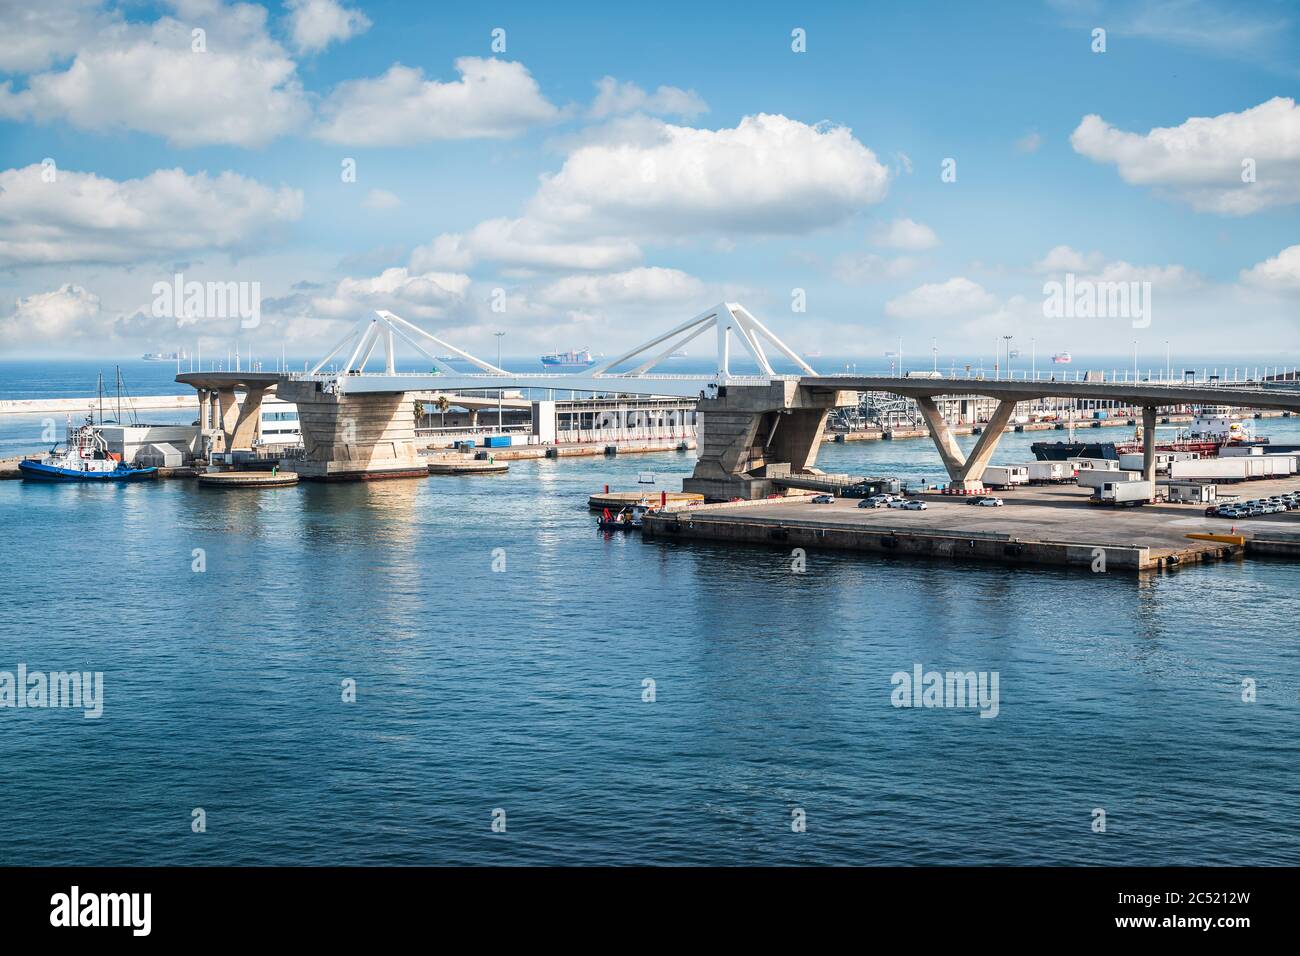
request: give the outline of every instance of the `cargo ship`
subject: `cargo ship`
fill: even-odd
[[[1156,440],[1155,450],[1159,451],[1196,453],[1203,457],[1217,457],[1224,446],[1249,445],[1268,445],[1269,438],[1255,438],[1251,423],[1224,415],[1198,416],[1187,431],[1170,440]],[[1062,461],[1074,458],[1091,458],[1117,460],[1123,454],[1142,452],[1143,445],[1140,430],[1130,442],[1095,442],[1077,441],[1033,442],[1030,449],[1039,461]]]
[[[540,357],[541,364],[547,368],[558,369],[579,369],[588,368],[597,363],[588,347],[583,349],[548,353]]]
[[[171,362],[187,360],[190,356],[183,350],[175,352],[152,352],[146,353],[142,356],[142,360],[146,361],[163,362]]]
[[[1068,351],[1063,351],[1052,356],[1052,362],[1055,364],[1068,364],[1072,362],[1072,357]]]

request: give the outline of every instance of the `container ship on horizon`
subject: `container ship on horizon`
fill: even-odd
[[[541,364],[548,369],[585,369],[595,365],[596,361],[588,347],[582,349],[548,353],[540,357]]]

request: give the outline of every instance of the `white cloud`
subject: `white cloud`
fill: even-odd
[[[588,116],[593,119],[602,119],[615,115],[636,112],[642,112],[663,115],[675,115],[689,120],[708,111],[708,106],[695,91],[660,85],[653,95],[631,82],[621,83],[611,76],[606,76],[597,82],[598,93],[588,112]]]
[[[180,169],[158,170],[140,179],[117,181],[92,174],[60,170],[54,182],[43,181],[44,166],[34,164],[25,168],[0,171],[0,264],[19,265],[83,262],[140,262],[211,249],[238,251],[255,245],[277,227],[300,218],[303,205],[302,191],[286,188],[273,189],[232,172],[188,174]]]
[[[885,307],[886,314],[892,317],[906,319],[945,318],[968,315],[995,307],[996,298],[977,283],[964,277],[954,277],[942,283],[926,284],[888,301]]]
[[[345,41],[369,29],[371,22],[360,10],[344,8],[337,0],[287,0],[286,6],[289,11],[289,30],[296,49],[301,53],[319,52],[332,43]]]
[[[1300,245],[1293,245],[1284,249],[1277,255],[1241,272],[1241,280],[1248,285],[1265,290],[1280,291],[1300,290]]]
[[[179,19],[165,16],[150,24],[114,21],[89,38],[80,37],[75,58],[68,68],[31,75],[25,89],[14,90],[11,82],[0,84],[0,118],[23,120],[64,120],[79,128],[97,131],[124,129],[156,134],[181,147],[223,143],[257,147],[302,125],[310,110],[296,74],[296,64],[266,32],[266,9],[249,3],[226,7],[223,3],[178,2]],[[206,52],[195,52],[191,31],[200,20],[206,33]],[[38,44],[21,58],[37,59]]]
[[[1042,144],[1042,136],[1036,131],[1031,131],[1016,142],[1016,147],[1018,151],[1026,153],[1033,153],[1038,151]]]
[[[711,130],[661,124],[654,142],[599,143],[581,146],[570,154],[559,172],[545,180],[528,208],[530,217],[585,234],[660,235],[680,239],[695,233],[741,232],[763,234],[799,234],[837,223],[885,196],[889,172],[845,127],[812,126],[778,115],[762,114],[745,118],[734,128]]]
[[[395,64],[380,77],[352,80],[339,84],[324,103],[317,136],[330,142],[369,145],[402,145],[442,139],[501,138],[515,136],[532,127],[558,119],[559,110],[543,96],[534,78],[521,63],[491,58],[461,57],[454,64],[461,77],[458,81],[425,80],[423,70]]]
[[[598,239],[575,241],[558,237],[554,228],[534,220],[497,218],[478,223],[468,234],[443,234],[427,245],[416,249],[412,255],[411,266],[416,269],[431,268],[465,269],[481,261],[488,261],[508,267],[532,269],[580,269],[603,270],[631,264],[640,258],[640,250],[636,244],[626,239]]]
[[[1123,5],[1118,11],[1117,33],[1153,39],[1222,55],[1257,58],[1271,56],[1281,38],[1287,35],[1289,24],[1285,18],[1265,16],[1264,11],[1237,4],[1219,5],[1201,0],[1150,0],[1144,3]]]
[[[1096,161],[1114,163],[1125,183],[1160,187],[1197,210],[1242,216],[1271,207],[1300,203],[1300,110],[1293,99],[1277,97],[1239,113],[1226,113],[1213,117],[1194,117],[1175,127],[1153,129],[1144,135],[1117,130],[1097,115],[1085,116],[1070,138],[1075,151]],[[1244,166],[1252,164],[1256,182],[1243,182]]]
[[[34,294],[17,299],[12,313],[0,320],[0,341],[11,347],[28,347],[33,345],[74,342],[103,331],[101,319],[101,303],[99,297],[74,284],[66,284],[54,291]]]
[[[1084,254],[1067,245],[1058,245],[1050,250],[1043,259],[1034,264],[1035,271],[1043,273],[1073,272],[1078,273],[1088,272],[1100,267],[1105,259],[1100,253],[1095,252]]]
[[[410,320],[446,317],[449,307],[464,305],[471,282],[467,275],[455,273],[429,272],[414,274],[404,267],[385,269],[379,276],[365,278],[343,278],[337,285],[332,295],[312,299],[312,306],[321,315],[328,318],[362,317],[366,312],[376,309],[388,309]]]
[[[25,0],[0,0],[0,22],[5,26],[0,32],[0,72],[26,72],[45,68],[59,58],[70,55],[114,19],[100,9],[100,0],[43,0],[38,4]]]
[[[579,307],[597,307],[625,302],[647,303],[675,303],[700,302],[705,292],[705,285],[698,279],[680,270],[660,267],[643,267],[613,274],[568,276],[550,283],[538,290],[535,297],[546,304]],[[666,324],[673,324],[669,319]]]
[[[931,227],[914,221],[909,218],[894,219],[887,227],[880,227],[873,235],[874,244],[890,248],[908,251],[920,251],[932,248],[940,244],[939,239]]]
[[[386,210],[396,208],[401,205],[401,200],[397,195],[389,191],[381,189],[370,189],[362,203],[363,207],[373,210]]]

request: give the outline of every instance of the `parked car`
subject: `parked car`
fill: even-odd
[[[1220,516],[1220,508],[1217,506],[1210,506],[1205,509],[1205,516],[1210,517]]]
[[[904,510],[918,511],[922,510],[926,510],[928,506],[925,502],[917,500],[902,501],[901,508]]]
[[[873,497],[861,500],[857,504],[857,508],[868,508],[873,509],[884,508],[888,506],[887,498]]]
[[[984,507],[1000,507],[1004,506],[1004,501],[1000,497],[992,496],[984,496],[976,500],[976,505]]]
[[[835,501],[835,496],[828,494],[821,494],[812,498],[812,504],[833,504]]]
[[[900,498],[888,501],[888,508],[901,509],[905,507],[908,503],[906,500]]]

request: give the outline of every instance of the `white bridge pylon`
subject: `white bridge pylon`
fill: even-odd
[[[798,366],[799,374],[818,375],[809,365],[739,303],[721,303],[651,340],[593,368],[563,374],[512,372],[480,359],[388,311],[378,309],[372,317],[361,320],[306,376],[332,378],[335,388],[352,393],[411,391],[497,390],[537,388],[578,392],[679,396],[696,396],[709,387],[734,381],[761,385],[779,376],[768,357],[768,346]],[[712,330],[717,344],[716,372],[700,374],[646,374],[688,343]],[[395,369],[395,338],[400,338],[434,363],[432,373],[398,373]],[[730,371],[733,335],[758,366],[759,375],[737,375]],[[420,343],[423,338],[445,353],[453,354],[476,367],[478,372],[457,371]],[[365,372],[368,362],[382,345],[384,360],[383,372]],[[326,366],[340,354],[347,357],[339,369],[325,372]],[[641,363],[626,373],[614,370],[637,359]]]
[[[422,337],[434,343],[440,348],[457,355],[488,374],[509,375],[506,371],[452,345],[387,310],[376,310],[375,317],[359,321],[329,353],[311,369],[310,375],[318,374],[327,363],[351,345],[351,349],[346,364],[339,370],[343,374],[359,374],[363,372],[377,346],[383,342],[386,375],[395,375],[395,334],[428,358],[441,373],[454,375],[460,374],[443,360],[420,345],[411,335]]]
[[[641,376],[698,337],[711,330],[716,333],[717,379],[724,382],[732,377],[730,369],[731,341],[733,333],[757,364],[762,375],[773,377],[777,375],[771,365],[763,345],[765,341],[791,361],[807,375],[816,375],[816,371],[740,304],[723,302],[659,336],[587,371],[592,376],[606,375],[633,359],[650,355],[644,362],[625,374],[630,377]]]

